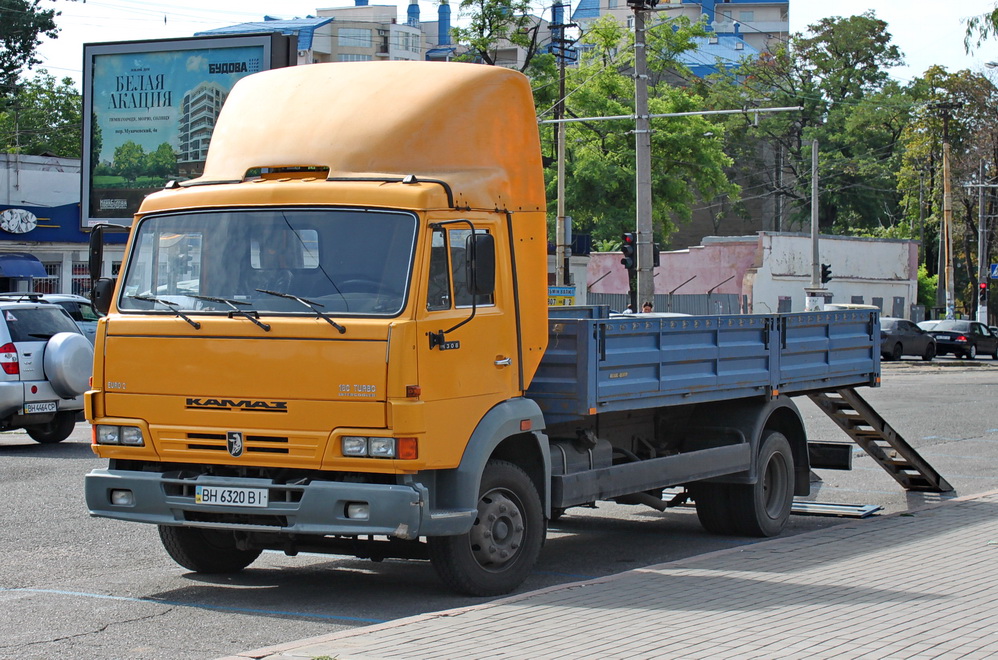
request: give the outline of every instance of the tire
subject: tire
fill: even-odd
[[[932,361],[936,355],[936,349],[934,344],[929,343],[926,347],[921,359],[924,361]]]
[[[896,343],[892,351],[891,359],[898,362],[901,358],[903,353],[902,345],[900,343]]]
[[[965,358],[972,360],[976,359],[977,355],[977,349],[976,345],[971,345],[964,354]]]
[[[737,534],[737,530],[732,517],[731,500],[731,484],[719,483],[696,483],[690,485],[689,489],[696,506],[696,510],[699,521],[706,531],[714,534],[725,535]]]
[[[223,531],[160,525],[159,532],[162,544],[171,558],[184,568],[199,573],[217,574],[238,572],[250,565],[261,553],[260,549],[241,550],[237,546],[234,533]]]
[[[757,537],[772,537],[781,533],[790,515],[794,492],[794,462],[789,440],[781,433],[771,430],[763,439],[757,456],[758,480],[753,484],[731,484],[731,513],[736,530],[743,535]]]
[[[470,532],[456,536],[428,538],[429,555],[433,566],[444,583],[457,592],[473,596],[494,596],[509,593],[523,582],[536,563],[544,538],[544,521],[541,503],[537,488],[523,469],[506,461],[493,460],[488,462],[482,476],[478,506],[479,514]]]
[[[998,360],[998,344],[996,344],[994,351],[991,356],[992,360]]]
[[[51,421],[45,424],[25,427],[25,430],[32,439],[41,444],[51,444],[58,443],[69,437],[75,428],[76,420],[76,411],[61,411],[56,413]]]

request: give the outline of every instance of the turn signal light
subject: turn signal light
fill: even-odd
[[[418,445],[417,438],[413,437],[403,437],[397,439],[398,447],[398,458],[402,460],[414,460],[418,458]]]

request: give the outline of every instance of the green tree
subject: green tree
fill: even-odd
[[[965,50],[969,53],[980,46],[986,41],[998,35],[998,4],[994,10],[966,19],[966,30],[964,42]]]
[[[40,62],[35,53],[37,48],[41,43],[41,36],[56,38],[58,31],[54,20],[60,13],[53,9],[42,9],[40,0],[0,0],[0,83],[3,87],[4,94],[0,98],[13,94],[15,84],[22,71]]]
[[[909,226],[922,228],[923,246],[929,273],[937,272],[939,227],[943,216],[943,155],[944,113],[939,109],[938,102],[956,103],[956,107],[949,112],[948,131],[950,146],[950,176],[953,204],[953,233],[957,284],[955,288],[969,308],[975,294],[971,287],[977,280],[978,189],[960,183],[987,183],[994,180],[998,158],[998,89],[983,75],[966,70],[951,73],[936,65],[914,82],[912,90],[919,103],[902,135],[905,147],[898,178],[903,206]],[[981,162],[989,164],[982,182],[980,172]],[[985,209],[985,215],[994,215],[994,207]],[[989,255],[985,254],[985,263],[990,263]]]
[[[128,141],[114,149],[113,168],[116,174],[124,177],[128,180],[133,181],[140,175],[145,173],[146,161],[146,155],[142,147],[133,141]]]
[[[515,67],[522,71],[526,70],[538,50],[541,19],[531,14],[531,0],[461,0],[459,7],[460,15],[466,19],[465,26],[452,28],[451,32],[457,42],[471,49],[472,59],[480,59],[484,64]],[[518,64],[517,49],[524,50],[523,62]]]
[[[901,54],[892,43],[885,25],[871,11],[858,16],[825,18],[810,27],[807,36],[795,35],[788,45],[744,63],[733,72],[714,76],[705,85],[710,107],[721,109],[744,107],[747,113],[717,121],[728,129],[727,149],[738,165],[733,175],[754,196],[774,195],[786,205],[791,224],[803,225],[810,220],[811,142],[819,140],[820,220],[824,232],[856,225],[868,227],[894,223],[900,217],[896,178],[901,133],[908,119],[912,102],[907,88],[889,80],[886,69],[901,63]],[[802,111],[753,115],[752,107],[787,107],[800,106]]]
[[[175,174],[177,170],[176,163],[177,158],[176,154],[169,143],[162,143],[156,150],[148,154],[147,163],[144,174],[161,177],[168,177]]]
[[[925,307],[926,311],[935,307],[938,282],[938,275],[929,275],[928,271],[925,264],[920,264],[918,270],[917,302]]]
[[[566,206],[574,217],[576,231],[591,233],[596,241],[618,240],[621,230],[633,230],[636,212],[633,119],[606,121],[582,121],[566,125]],[[735,196],[738,191],[723,174],[731,160],[723,153],[720,132],[701,117],[653,119],[652,156],[653,214],[657,239],[664,243],[676,224],[690,219],[694,205],[721,196]],[[633,44],[631,33],[609,16],[594,23],[585,36],[579,64],[568,72],[566,116],[580,118],[634,115]],[[653,115],[700,110],[703,100],[688,90],[669,85],[670,75],[684,68],[677,62],[680,54],[695,47],[695,38],[706,34],[702,26],[682,18],[658,22],[648,30],[649,66],[649,107]],[[547,170],[550,211],[554,210],[556,181],[552,167]],[[545,132],[546,150],[553,154],[552,132]]]
[[[62,157],[79,158],[81,154],[82,104],[80,93],[75,89],[72,78],[64,78],[60,81],[41,69],[34,78],[18,85],[14,96],[10,98],[0,112],[0,139],[3,143],[2,147],[7,153],[40,154],[52,154]]]

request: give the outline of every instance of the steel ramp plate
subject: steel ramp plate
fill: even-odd
[[[845,504],[825,503],[806,501],[793,501],[791,510],[791,514],[806,515],[835,516],[842,517],[865,518],[878,511],[884,510],[882,506],[870,504],[865,505],[857,504]]]

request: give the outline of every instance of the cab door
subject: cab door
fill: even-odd
[[[428,424],[440,422],[450,430],[458,426],[468,435],[487,410],[499,402],[520,394],[517,325],[510,279],[500,275],[511,271],[500,240],[496,240],[496,287],[492,294],[472,296],[468,287],[469,238],[472,231],[467,222],[444,223],[432,229],[424,265],[423,291],[417,314],[417,357],[422,401],[432,405],[435,420],[427,419]],[[498,239],[495,226],[475,220],[475,232],[490,233]]]

